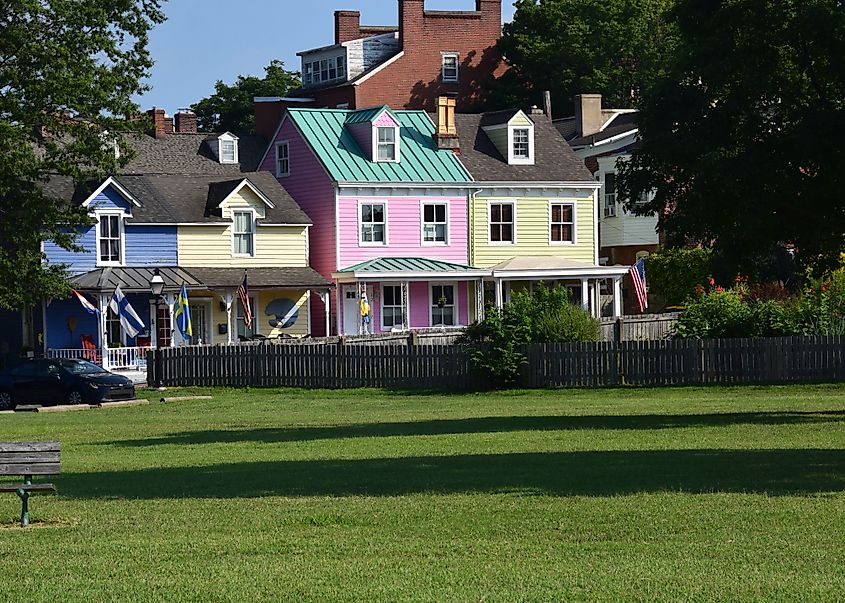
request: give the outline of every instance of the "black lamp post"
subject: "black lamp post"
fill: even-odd
[[[160,331],[158,323],[160,312],[159,312],[161,297],[165,284],[158,268],[156,268],[152,277],[149,283],[150,290],[155,299],[155,310],[156,314],[155,318],[156,338],[155,358],[154,365],[154,386],[157,390],[162,388],[162,376],[163,368],[162,363],[161,344],[159,335]]]

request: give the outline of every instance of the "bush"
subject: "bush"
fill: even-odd
[[[470,354],[475,369],[490,377],[492,385],[499,388],[514,387],[519,383],[521,369],[527,360],[522,350],[530,343],[597,341],[600,337],[600,323],[583,309],[572,304],[569,291],[564,287],[548,288],[541,283],[532,295],[526,292],[513,293],[512,301],[501,310],[494,308],[488,310],[485,320],[468,327],[461,341],[471,346]]]
[[[732,338],[749,336],[752,329],[752,312],[750,308],[735,291],[714,291],[702,295],[689,304],[684,312],[679,315],[675,328],[675,334],[678,338],[687,339]]]
[[[668,248],[648,256],[645,260],[646,271],[650,292],[661,296],[668,306],[684,305],[695,292],[697,287],[704,287],[710,281],[712,255],[710,250],[701,248],[687,249],[676,249]]]

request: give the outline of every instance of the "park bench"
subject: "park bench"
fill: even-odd
[[[56,475],[60,473],[60,442],[0,442],[0,476],[23,476],[23,483],[10,483],[0,482],[0,492],[15,492],[22,500],[21,524],[23,528],[29,524],[29,512],[28,501],[31,493],[40,492],[56,492],[54,484],[45,483],[33,484],[31,479],[35,475]]]

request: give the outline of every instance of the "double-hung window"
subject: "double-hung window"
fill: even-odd
[[[360,207],[360,243],[367,244],[382,245],[386,244],[386,234],[385,205],[382,203],[363,203]]]
[[[494,203],[490,205],[490,242],[495,243],[514,243],[514,203]]]
[[[530,159],[530,131],[526,128],[517,128],[513,130],[513,158],[518,159],[526,160]]]
[[[235,321],[236,333],[239,340],[243,338],[249,338],[258,333],[256,313],[257,309],[255,297],[250,297],[249,301],[252,318],[251,324],[247,328],[245,318],[246,312],[240,299],[237,300],[235,310]]]
[[[288,141],[281,141],[276,144],[276,167],[277,177],[284,177],[290,175],[290,150]]]
[[[448,231],[448,208],[446,203],[425,203],[422,208],[423,218],[423,243],[447,243]]]
[[[235,255],[244,256],[254,256],[255,248],[255,222],[252,212],[235,211],[233,215],[234,220],[233,229],[233,251]]]
[[[396,128],[392,127],[377,127],[377,161],[395,161],[397,156],[396,149]]]
[[[553,243],[574,243],[575,230],[574,217],[574,205],[569,203],[552,203],[550,207],[550,241]]]
[[[338,56],[336,60],[337,64],[337,78],[346,78],[345,61],[345,56]]]
[[[402,287],[399,285],[383,285],[382,290],[382,325],[383,329],[403,328],[405,326],[404,309],[404,304],[402,292]]]
[[[99,217],[99,264],[122,264],[122,229],[121,216],[113,214],[104,214]]]
[[[107,309],[106,320],[106,329],[107,345],[110,347],[117,346],[122,347],[124,343],[122,326],[119,318],[110,307]]]
[[[458,82],[458,75],[459,71],[458,60],[458,55],[450,53],[442,55],[442,82]]]
[[[236,161],[235,146],[235,141],[233,140],[223,138],[220,142],[221,158],[221,162],[228,163],[233,163]]]
[[[431,285],[431,292],[432,302],[431,309],[431,326],[454,326],[456,323],[455,298],[455,285]]]
[[[604,216],[608,217],[617,216],[617,204],[615,178],[615,173],[610,172],[605,174],[604,187]]]
[[[329,81],[329,73],[328,60],[324,59],[320,61],[321,81]]]

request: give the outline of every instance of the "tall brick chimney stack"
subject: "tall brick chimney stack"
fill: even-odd
[[[405,40],[419,40],[423,37],[424,24],[425,0],[399,0],[399,36],[400,48],[405,49],[406,47]]]
[[[339,10],[334,12],[335,20],[335,44],[340,44],[347,41],[356,39],[360,37],[360,11]]]
[[[178,133],[197,133],[197,118],[195,113],[187,109],[181,109],[175,116],[175,131]]]
[[[481,12],[483,21],[490,23],[491,27],[495,25],[501,29],[502,17],[502,0],[476,0],[476,11]]]
[[[147,112],[147,115],[152,119],[154,128],[150,133],[156,138],[160,138],[166,135],[167,131],[166,114],[164,109],[154,107]]]

